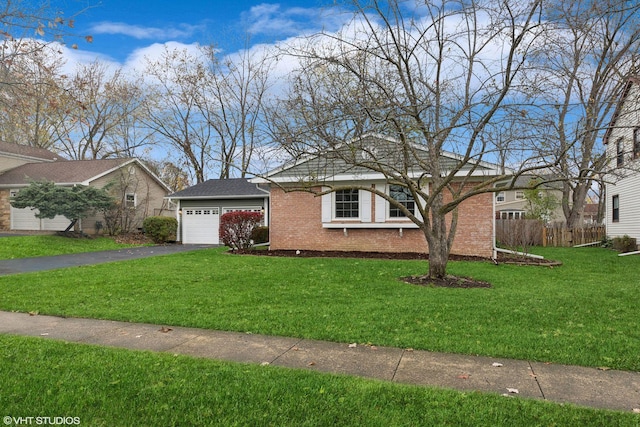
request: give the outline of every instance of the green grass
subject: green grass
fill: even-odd
[[[79,239],[48,235],[38,235],[36,236],[16,236],[0,238],[0,260],[32,257],[36,257],[96,251],[119,249],[132,246],[130,245],[116,243],[113,239],[102,237],[91,239]]]
[[[229,363],[187,357],[65,343],[34,338],[0,336],[0,408],[2,417],[78,417],[82,426],[163,426],[186,425],[257,426],[331,426],[335,425],[398,426],[444,425],[463,426],[638,426],[638,418],[636,414],[591,409],[527,399],[507,398],[498,395],[472,392],[465,393],[289,369]]]
[[[501,265],[473,262],[451,262],[448,269],[451,273],[488,281],[494,285],[489,289],[456,289],[413,286],[399,281],[398,277],[425,273],[426,262],[380,260],[283,258],[228,255],[221,249],[205,250],[168,256],[0,278],[0,309],[66,316],[99,318],[238,331],[343,342],[353,342],[467,354],[472,354],[640,371],[640,332],[637,321],[640,302],[640,257],[617,257],[616,252],[595,248],[567,249],[541,248],[535,251],[565,264],[556,268]]]

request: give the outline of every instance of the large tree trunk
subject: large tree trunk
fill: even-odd
[[[429,225],[425,224],[424,232],[426,237],[429,249],[429,278],[440,279],[445,278],[447,274],[446,271],[450,250],[446,226],[446,220],[444,215],[435,215],[431,214],[431,221]]]

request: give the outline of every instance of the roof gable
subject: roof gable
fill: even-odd
[[[270,193],[260,188],[255,184],[244,178],[238,178],[236,179],[213,179],[200,183],[177,192],[168,196],[168,198],[175,199],[194,199],[217,198],[228,198],[268,197]]]
[[[33,160],[49,161],[67,160],[59,155],[43,148],[34,147],[12,143],[0,142],[0,155],[6,155]]]
[[[129,158],[119,158],[115,159],[79,160],[57,162],[29,163],[4,172],[0,177],[0,187],[9,187],[26,186],[32,181],[50,181],[60,185],[90,185],[92,181],[100,178],[131,163],[136,163],[165,189],[169,191],[168,187],[137,159]]]
[[[291,164],[283,166],[267,173],[266,179],[256,178],[254,182],[272,181],[277,182],[287,182],[374,179],[377,174],[379,179],[384,179],[384,174],[375,171],[373,167],[377,161],[388,165],[392,164],[402,166],[406,163],[407,168],[415,177],[424,175],[424,170],[420,168],[419,161],[428,157],[428,151],[418,144],[409,144],[411,155],[404,158],[403,148],[399,148],[400,142],[393,138],[376,134],[368,134],[362,137],[347,142],[341,145],[312,156],[306,156]],[[443,152],[440,159],[442,170],[452,170],[459,168],[463,171],[469,171],[472,167],[489,175],[498,175],[498,166],[487,162],[468,162],[460,167],[461,157],[453,153]]]
[[[616,128],[618,120],[620,116],[624,110],[629,95],[632,91],[634,85],[640,85],[640,77],[636,76],[633,76],[628,78],[614,112],[610,123],[604,135],[603,140],[603,144],[607,145],[612,132]],[[637,100],[638,104],[638,108],[640,108],[640,102]]]

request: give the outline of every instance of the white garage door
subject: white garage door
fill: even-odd
[[[71,222],[66,217],[58,215],[53,219],[40,219],[35,216],[35,211],[30,208],[19,209],[11,207],[11,230],[25,230],[36,231],[40,230],[57,231],[64,231]]]
[[[219,208],[188,208],[183,210],[182,221],[183,244],[219,244]]]

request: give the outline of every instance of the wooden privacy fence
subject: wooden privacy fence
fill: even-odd
[[[496,241],[501,245],[507,247],[538,246],[567,247],[602,241],[606,235],[604,226],[588,226],[571,229],[567,228],[564,224],[557,224],[545,225],[537,220],[516,219],[506,220],[498,219],[496,222]]]
[[[605,226],[588,226],[573,228],[568,228],[562,224],[556,224],[543,227],[542,242],[543,246],[566,247],[589,244],[602,241],[606,235]]]

